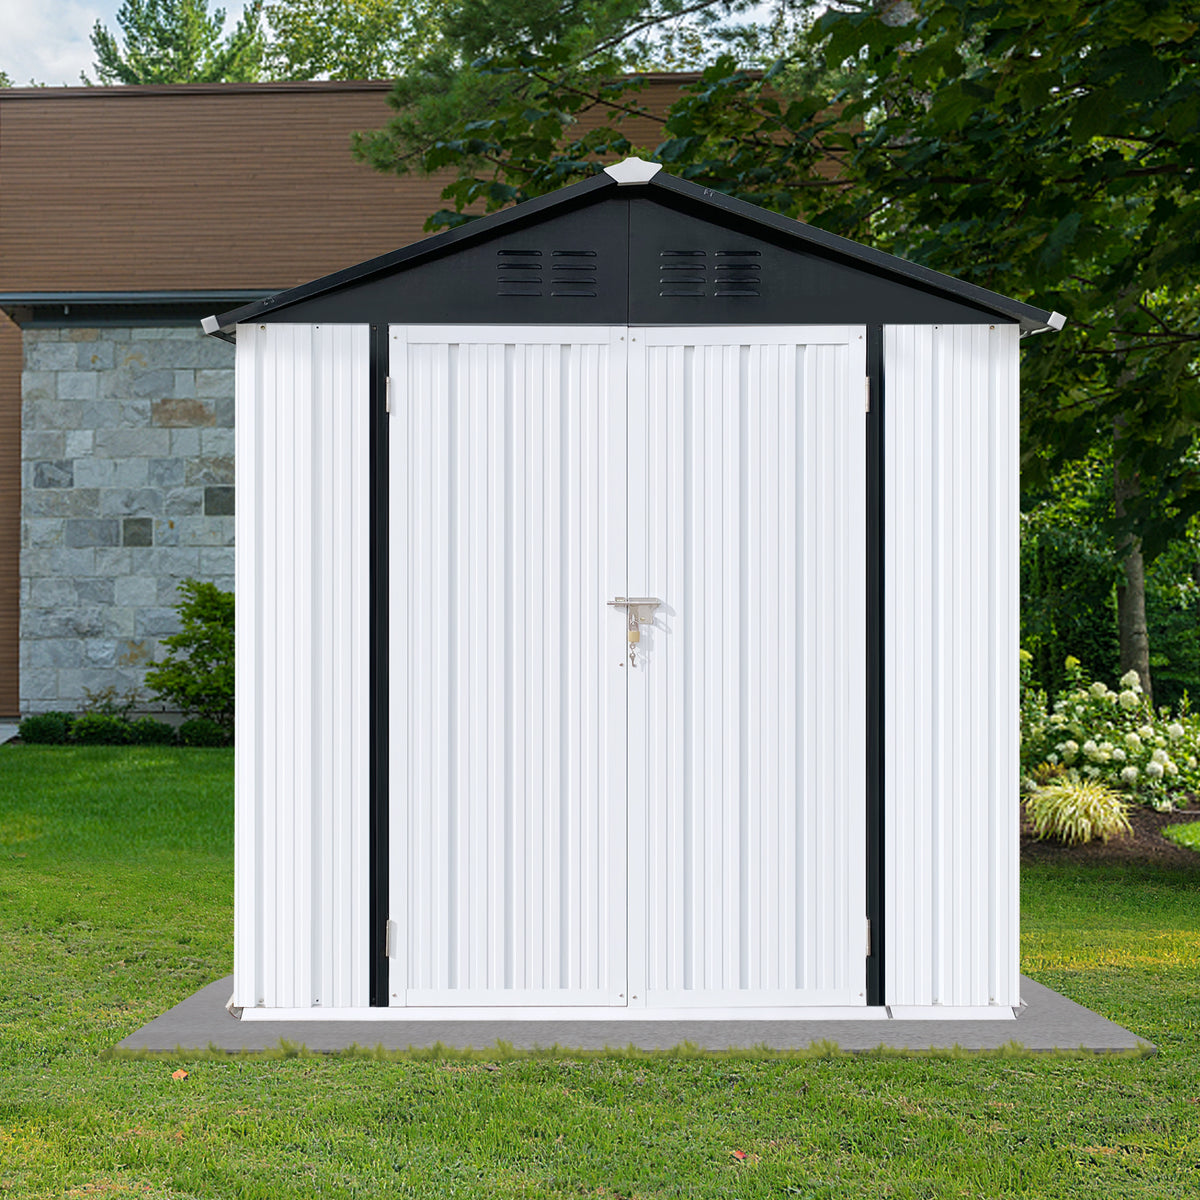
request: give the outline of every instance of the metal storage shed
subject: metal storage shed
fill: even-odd
[[[590,180],[205,322],[208,331],[237,341],[237,777],[235,997],[245,1017],[493,1015],[856,1015],[1010,1017],[1018,1001],[1017,865],[1018,338],[1062,326],[1061,318],[702,188],[630,159]]]

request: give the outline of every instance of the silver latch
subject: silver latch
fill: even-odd
[[[610,607],[625,608],[627,616],[627,641],[630,666],[637,666],[636,649],[641,640],[640,625],[652,623],[654,619],[654,611],[663,601],[654,597],[617,597],[607,602]]]

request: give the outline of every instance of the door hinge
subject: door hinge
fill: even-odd
[[[865,956],[869,958],[872,954],[871,920],[868,917],[865,921],[865,929],[866,947]]]
[[[871,385],[870,376],[864,377],[865,395],[865,406],[864,411],[869,413],[871,408]]]
[[[387,958],[396,958],[396,947],[398,931],[398,926],[396,921],[389,919],[385,921],[384,942],[384,956]]]
[[[390,394],[391,390],[390,385],[390,376],[385,377],[385,413],[390,414],[391,410]]]

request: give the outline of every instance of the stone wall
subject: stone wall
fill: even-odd
[[[209,580],[233,590],[234,490],[234,347],[190,328],[83,328],[25,329],[22,398],[21,711],[79,710],[87,691],[138,690],[144,708],[155,708],[144,687],[144,670],[162,657],[159,638],[176,631],[176,584],[185,576]]]

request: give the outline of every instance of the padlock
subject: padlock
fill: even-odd
[[[627,639],[628,643],[635,644],[640,642],[640,628],[635,624],[627,630]]]

